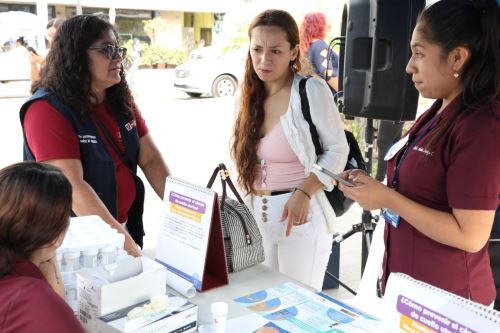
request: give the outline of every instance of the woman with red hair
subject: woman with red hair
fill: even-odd
[[[339,57],[329,46],[323,39],[325,38],[327,26],[325,15],[321,13],[310,13],[305,16],[300,29],[300,49],[302,54],[306,55],[310,62],[314,72],[326,80],[329,86],[336,92],[338,91],[338,71]]]

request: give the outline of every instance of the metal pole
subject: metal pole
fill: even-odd
[[[45,40],[45,28],[48,22],[48,7],[47,0],[37,0],[36,3],[36,10],[38,19],[40,26],[40,28],[37,35],[37,49],[43,53],[41,54],[44,54],[46,49]]]
[[[76,3],[77,3],[76,6],[76,11],[77,15],[79,15],[83,14],[82,8],[80,0],[77,0]]]

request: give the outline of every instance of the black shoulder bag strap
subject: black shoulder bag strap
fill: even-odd
[[[120,151],[115,142],[97,114],[93,113],[93,118],[96,122],[99,128],[100,128],[106,139],[116,153],[127,167],[131,173],[135,175],[135,173],[133,172],[130,164],[123,153]]]
[[[221,172],[220,179],[221,179],[222,189],[221,205],[220,209],[222,210],[227,196],[226,185],[227,184],[235,196],[238,202],[244,203],[236,188],[231,180],[229,176],[228,171],[224,163],[220,163],[215,169],[206,187],[211,188],[213,184],[218,173]]]
[[[136,196],[132,205],[129,211],[129,217],[136,217],[127,222],[127,228],[134,241],[143,249],[143,236],[145,235],[142,217],[144,208],[145,187],[141,179],[133,172],[129,163],[124,154],[119,149],[97,114],[93,114],[96,122],[98,126],[113,149],[117,154],[121,160],[127,167],[133,178],[136,185]]]
[[[319,139],[319,136],[316,127],[313,122],[311,117],[309,104],[307,94],[306,87],[306,83],[309,78],[303,78],[299,83],[299,91],[301,102],[301,107],[303,115],[309,126],[311,136],[315,149],[316,156],[320,156],[323,152]]]

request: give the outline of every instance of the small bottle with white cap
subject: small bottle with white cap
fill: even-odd
[[[215,333],[225,333],[226,324],[226,320],[228,312],[228,304],[225,302],[216,302],[211,304],[211,309],[213,328]]]

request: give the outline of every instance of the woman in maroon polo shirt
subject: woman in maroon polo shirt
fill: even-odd
[[[64,302],[61,275],[55,258],[56,250],[62,242],[69,223],[72,200],[72,189],[69,182],[59,169],[50,165],[31,162],[26,162],[13,165],[0,170],[0,332],[28,333],[49,330],[53,332],[84,332],[69,306]]]
[[[405,138],[388,152],[388,187],[358,171],[343,174],[358,184],[351,188],[340,185],[341,190],[367,210],[382,208],[386,213],[385,242],[386,248],[383,282],[384,286],[390,272],[403,272],[415,278],[488,306],[495,300],[495,288],[489,263],[487,243],[492,226],[495,210],[499,206],[500,180],[500,105],[499,101],[500,79],[500,55],[498,42],[500,38],[500,14],[498,4],[493,0],[442,0],[432,5],[419,15],[410,45],[413,54],[406,68],[422,97],[437,99],[432,107],[418,119]]]

